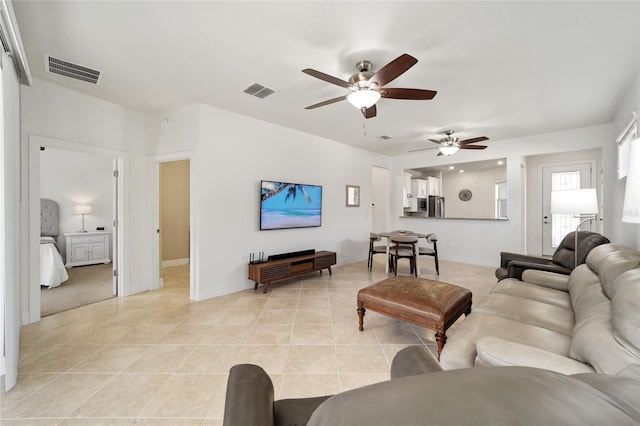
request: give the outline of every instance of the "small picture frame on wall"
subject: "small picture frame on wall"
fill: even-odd
[[[346,207],[359,207],[360,203],[360,186],[352,185],[346,185]]]

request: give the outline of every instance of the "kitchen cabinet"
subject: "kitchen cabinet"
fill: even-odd
[[[441,196],[440,183],[440,179],[438,178],[432,177],[428,177],[426,181],[426,189],[427,195],[440,196]]]
[[[427,198],[428,194],[428,181],[423,179],[412,179],[412,192],[415,198]]]
[[[412,178],[411,180],[412,175],[407,173],[403,173],[403,183],[402,204],[404,208],[410,208],[410,201],[413,196],[412,193]]]
[[[89,265],[102,263],[106,264],[111,262],[109,255],[109,232],[86,232],[84,233],[65,233],[66,257],[66,262],[65,267],[70,268],[76,266]]]

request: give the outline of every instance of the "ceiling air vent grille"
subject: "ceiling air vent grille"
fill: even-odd
[[[262,84],[254,83],[249,86],[242,91],[248,94],[262,99],[274,93],[274,90],[268,88],[261,85]]]
[[[0,42],[5,53],[11,53],[9,44],[3,31],[1,27],[0,30]]]
[[[45,54],[46,71],[64,76],[98,85],[101,78],[102,72],[94,69],[57,58]]]

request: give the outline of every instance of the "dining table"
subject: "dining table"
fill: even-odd
[[[395,230],[393,231],[384,232],[377,234],[386,239],[386,250],[387,260],[385,263],[385,271],[388,275],[389,271],[389,261],[388,261],[390,253],[391,240],[393,237],[404,236],[414,236],[418,238],[424,238],[428,235],[408,230]],[[419,260],[420,256],[416,254],[416,263],[417,275],[420,275],[420,271]],[[418,243],[416,247],[417,250]]]

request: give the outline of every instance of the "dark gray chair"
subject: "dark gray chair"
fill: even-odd
[[[386,245],[375,245],[375,242],[381,241],[381,236],[375,233],[370,233],[369,255],[368,256],[368,268],[370,272],[372,270],[373,262],[373,256],[376,254],[386,254]]]
[[[431,243],[432,247],[428,247],[420,246],[418,248],[418,256],[429,256],[434,257],[436,273],[439,275],[439,264],[437,246],[437,241],[438,241],[436,233],[430,233],[425,236],[427,243]]]
[[[569,275],[575,267],[576,256],[577,254],[577,264],[579,265],[584,263],[589,252],[596,247],[610,242],[607,238],[597,233],[585,231],[578,231],[578,238],[577,251],[575,241],[575,232],[571,232],[565,236],[556,250],[553,257],[534,256],[508,252],[500,252],[501,259],[500,267],[496,269],[495,274],[498,281],[507,278],[512,278],[521,279],[523,271],[529,269],[533,269],[558,273]]]
[[[397,275],[398,263],[398,259],[403,258],[409,259],[410,263],[410,270],[417,278],[418,274],[416,265],[418,237],[412,236],[396,236],[391,238],[391,243],[394,244],[394,248],[390,252],[391,262],[393,269],[394,275]]]

